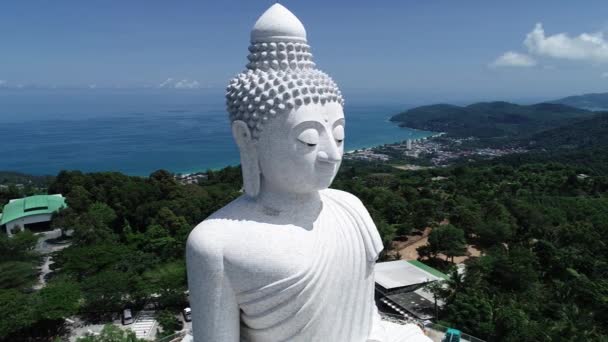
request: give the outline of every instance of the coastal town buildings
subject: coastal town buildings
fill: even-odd
[[[491,148],[489,147],[468,147],[464,145],[473,141],[476,138],[451,138],[438,135],[428,138],[413,140],[407,140],[392,144],[387,144],[375,147],[352,151],[344,155],[345,159],[382,162],[394,162],[407,161],[412,162],[412,159],[416,159],[415,164],[435,167],[440,166],[445,166],[460,158],[466,158],[471,159],[475,158],[490,159],[509,154],[526,152],[525,148],[508,146]]]
[[[353,151],[345,155],[346,160],[347,159],[367,161],[377,161],[386,162],[390,160],[390,158],[387,154],[378,153],[372,148],[365,148],[365,149]]]

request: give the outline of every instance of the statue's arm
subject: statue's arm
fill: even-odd
[[[379,313],[376,305],[374,305],[373,308],[372,328],[366,342],[382,342],[386,341],[386,332],[384,327],[382,323],[381,317]]]
[[[234,342],[239,342],[239,311],[234,292],[231,287],[229,280],[225,273],[224,266],[223,248],[211,234],[204,234],[204,222],[192,231],[188,239],[186,254],[189,293],[192,312],[193,336],[195,342],[219,341]]]
[[[367,260],[375,265],[380,252],[383,248],[382,241],[376,226],[368,211],[359,198],[347,192],[345,198],[353,204],[351,204],[360,215],[370,235],[364,237],[364,241],[367,239],[365,243],[366,253],[373,252],[374,260]],[[378,309],[376,304],[374,302],[372,317],[372,326],[366,342],[384,342],[388,341],[387,337],[387,333]]]

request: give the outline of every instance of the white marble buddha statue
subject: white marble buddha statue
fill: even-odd
[[[187,263],[194,341],[230,342],[235,341],[304,341],[357,342],[430,341],[416,325],[399,325],[380,320],[374,300],[374,265],[383,246],[375,225],[362,203],[350,193],[328,189],[339,168],[343,153],[345,126],[342,96],[332,78],[315,68],[303,24],[281,4],[275,4],[260,17],[252,30],[248,69],[232,80],[227,90],[227,103],[234,138],[240,151],[245,193],[200,223],[189,236],[187,247]]]

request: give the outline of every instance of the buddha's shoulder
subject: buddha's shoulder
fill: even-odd
[[[355,209],[362,210],[366,210],[363,204],[359,198],[352,194],[345,191],[334,189],[325,189],[321,191],[322,196],[343,204],[349,205]]]
[[[188,248],[199,250],[221,250],[239,236],[239,233],[246,229],[246,222],[252,222],[245,215],[254,211],[248,209],[249,204],[246,196],[241,196],[212,214],[206,219],[198,224],[190,233],[188,239]]]
[[[375,227],[369,213],[367,209],[360,199],[354,195],[350,193],[344,191],[333,189],[326,189],[321,192],[322,196],[331,201],[337,206],[342,208],[348,214],[362,218],[367,225]]]

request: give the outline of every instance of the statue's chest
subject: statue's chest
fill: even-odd
[[[314,279],[314,274],[332,268],[346,270],[354,265],[354,259],[364,258],[364,252],[358,236],[352,234],[357,232],[347,221],[334,216],[322,214],[311,229],[307,229],[290,225],[261,225],[249,228],[246,232],[242,232],[239,240],[247,247],[233,249],[239,253],[226,252],[225,266],[228,274],[240,274],[241,280],[233,286],[236,293],[250,291],[274,284],[287,283],[300,278],[303,283],[309,278]]]

